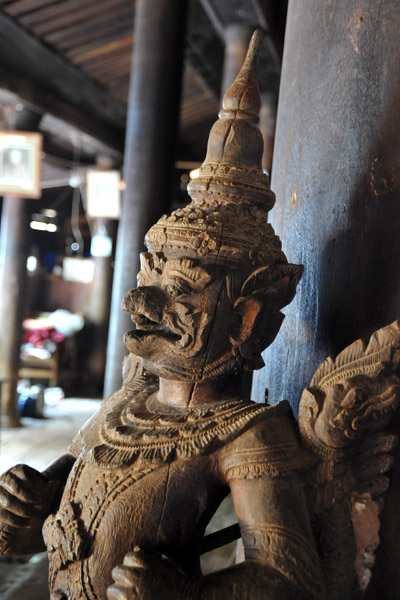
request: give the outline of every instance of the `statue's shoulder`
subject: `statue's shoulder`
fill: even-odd
[[[290,406],[286,400],[272,406],[267,407],[263,415],[240,435],[224,447],[219,456],[221,469],[228,480],[240,478],[249,479],[263,477],[285,476],[293,472],[308,468],[315,464],[315,460],[309,453],[304,450],[300,444],[297,425]]]
[[[154,381],[143,378],[141,381],[131,381],[125,384],[116,392],[102,401],[98,411],[84,425],[79,431],[73,440],[68,451],[77,457],[87,453],[96,446],[104,441],[104,436],[103,432],[104,428],[115,423],[120,424],[124,414],[129,410],[134,411],[136,406],[141,406],[148,396],[154,393],[157,389],[157,385]]]

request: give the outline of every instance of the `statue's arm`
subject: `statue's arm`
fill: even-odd
[[[114,584],[107,590],[108,600],[133,600],[137,598],[155,600],[161,597],[165,600],[219,600],[223,598],[236,598],[256,600],[314,600],[325,598],[317,554],[313,543],[302,486],[297,477],[279,479],[238,479],[231,482],[232,495],[239,520],[245,552],[245,562],[203,577],[187,577],[178,566],[164,556],[139,549],[126,555],[123,564],[113,569]]]
[[[325,597],[318,555],[314,545],[304,491],[303,477],[304,471],[314,466],[315,461],[299,445],[295,426],[288,411],[283,407],[284,414],[257,424],[228,446],[219,458],[219,469],[223,478],[230,487],[241,530],[245,553],[245,561],[230,568],[201,577],[188,577],[174,564],[166,558],[138,549],[125,557],[124,563],[113,570],[114,583],[107,591],[109,600],[132,600],[138,597],[151,600],[157,598],[180,600],[216,600],[222,598],[239,598],[257,600],[312,600]]]
[[[244,550],[245,562],[229,570],[215,573],[205,577],[201,586],[204,598],[231,597],[239,590],[238,597],[247,598],[266,598],[273,600],[311,599],[326,597],[322,579],[322,573],[311,530],[301,475],[297,473],[266,474],[258,471],[258,475],[249,478],[249,474],[245,468],[241,478],[240,469],[236,469],[235,478],[230,481],[232,495],[240,526]]]
[[[45,550],[42,535],[42,527],[47,516],[56,510],[69,473],[76,458],[71,454],[67,453],[56,460],[42,473],[26,465],[16,465],[4,473],[0,478],[0,554],[29,554]]]

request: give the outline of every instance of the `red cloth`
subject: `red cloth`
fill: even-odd
[[[43,327],[31,329],[31,328],[24,327],[24,333],[23,342],[33,344],[37,348],[43,348],[45,340],[49,339],[57,343],[61,343],[65,340],[65,336],[59,332],[53,327]]]

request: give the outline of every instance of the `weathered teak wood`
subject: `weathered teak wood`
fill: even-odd
[[[67,453],[42,473],[20,464],[0,477],[0,549],[6,553],[34,551],[45,542],[50,558],[50,587],[52,600],[215,600],[228,597],[252,600],[356,600],[367,591],[374,553],[379,543],[379,510],[384,502],[396,436],[386,432],[400,397],[400,322],[376,331],[367,345],[359,340],[322,363],[302,397],[298,425],[287,401],[271,406],[246,400],[241,389],[243,371],[262,367],[261,351],[276,337],[283,318],[280,310],[292,300],[303,267],[289,263],[266,216],[276,200],[261,167],[262,139],[257,125],[260,100],[256,77],[261,31],[255,32],[243,68],[225,96],[219,120],[212,128],[207,154],[198,178],[190,183],[191,204],[159,219],[146,235],[147,252],[142,254],[137,287],[124,296],[123,306],[137,326],[124,337],[130,355],[124,366],[124,386],[103,403],[99,411],[79,432]],[[244,548],[244,561],[231,568],[201,576],[198,556],[211,539],[202,540],[208,521],[229,490],[232,494]]]

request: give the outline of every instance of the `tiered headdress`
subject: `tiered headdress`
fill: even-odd
[[[257,124],[259,119],[260,99],[257,77],[259,50],[263,33],[257,29],[253,35],[243,67],[224,97],[222,110],[210,133],[207,154],[197,179],[191,181],[187,189],[193,201],[188,206],[174,211],[170,216],[164,215],[149,231],[146,237],[146,245],[150,251],[171,255],[177,251],[191,257],[198,257],[215,262],[227,262],[240,267],[252,265],[254,269],[262,265],[284,265],[285,274],[300,277],[301,269],[294,265],[288,265],[280,241],[267,221],[268,212],[274,204],[275,196],[269,187],[269,181],[262,168],[263,139]]]

